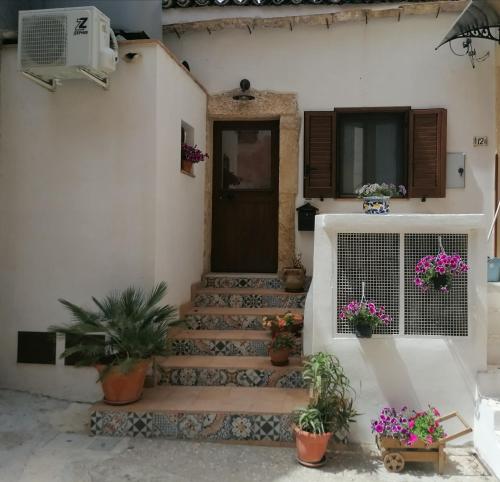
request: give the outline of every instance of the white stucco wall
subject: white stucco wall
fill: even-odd
[[[367,23],[342,23],[330,28],[299,26],[292,31],[285,29],[255,29],[251,35],[245,30],[234,30],[187,32],[179,38],[175,35],[165,35],[165,41],[180,59],[188,61],[194,74],[211,94],[236,88],[241,78],[248,78],[255,89],[297,92],[301,114],[305,110],[328,110],[337,107],[384,106],[410,106],[414,108],[445,107],[448,111],[448,152],[464,152],[466,156],[466,189],[448,189],[446,199],[429,199],[424,203],[417,199],[392,201],[391,208],[393,212],[439,213],[443,212],[464,213],[485,212],[489,220],[492,214],[494,199],[495,110],[495,59],[491,58],[473,69],[466,58],[454,56],[446,45],[436,52],[435,48],[456,18],[456,14],[441,14],[437,19],[433,16],[402,16],[400,23],[393,19],[373,19]],[[216,11],[218,16],[233,16],[232,11],[225,15],[226,9],[190,9],[165,14],[167,23],[206,18]],[[358,200],[329,200],[313,200],[322,213],[360,212],[361,206]],[[312,269],[313,234],[297,232],[297,248],[303,252],[307,268]],[[473,148],[473,137],[477,135],[487,135],[491,141],[489,147]],[[489,49],[494,58],[494,45],[490,42],[473,40],[479,54]],[[303,135],[301,135],[299,172],[302,172]],[[297,206],[303,203],[301,177]],[[287,9],[281,9],[283,15],[294,14]],[[246,11],[239,15],[252,16]]]
[[[108,92],[87,81],[68,81],[55,93],[50,93],[17,73],[15,46],[2,49],[0,122],[2,126],[0,153],[0,315],[2,330],[0,341],[0,385],[79,400],[95,400],[100,394],[94,369],[76,369],[62,366],[59,360],[57,367],[16,363],[17,330],[44,331],[50,324],[68,322],[68,316],[57,301],[60,296],[88,306],[91,295],[100,296],[114,289],[121,289],[133,284],[149,288],[154,281],[165,280],[171,284],[167,302],[178,305],[190,299],[190,284],[200,279],[201,272],[202,226],[203,167],[197,167],[197,178],[187,181],[180,171],[180,121],[186,115],[196,127],[199,146],[204,147],[205,94],[158,44],[127,43],[121,46],[121,54],[132,50],[143,55],[134,63],[120,62]],[[171,187],[175,183],[184,183],[182,193]]]
[[[161,61],[165,55],[163,51],[157,50],[158,64],[156,109],[156,151],[157,161],[156,186],[157,196],[156,219],[156,246],[155,275],[156,279],[165,279],[169,284],[169,298],[178,304],[189,301],[191,284],[200,280],[203,262],[204,198],[205,166],[204,162],[194,165],[194,178],[180,172],[180,144],[181,120],[190,125],[194,131],[194,143],[201,149],[205,149],[206,137],[206,93],[191,81],[185,71],[173,62]]]

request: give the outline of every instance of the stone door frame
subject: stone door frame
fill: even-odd
[[[292,93],[281,93],[266,91],[251,91],[255,98],[251,101],[239,101],[233,100],[234,91],[208,96],[207,113],[207,137],[206,144],[209,157],[206,163],[205,183],[204,246],[204,272],[210,272],[212,217],[213,149],[213,121],[220,121],[279,120],[279,176],[278,253],[278,274],[285,266],[290,265],[291,259],[295,252],[295,203],[298,187],[299,140],[301,121],[298,110],[297,95]]]

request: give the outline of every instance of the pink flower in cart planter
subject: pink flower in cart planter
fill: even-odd
[[[408,438],[407,445],[410,446],[414,445],[418,440],[418,436],[411,432]]]

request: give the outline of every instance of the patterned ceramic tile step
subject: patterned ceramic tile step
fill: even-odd
[[[209,273],[202,278],[202,286],[209,288],[253,288],[276,289],[284,289],[284,285],[281,279],[275,275],[253,274],[239,274],[217,273]]]
[[[288,311],[298,314],[303,314],[303,309],[297,308],[290,309],[276,308],[230,308],[208,307],[192,307],[187,313],[184,318],[185,323],[188,328],[193,329],[225,330],[234,329],[239,330],[243,329],[256,330],[263,330],[262,323],[262,317],[283,314]]]
[[[254,289],[243,289],[238,290],[230,289],[202,288],[197,291],[194,297],[193,305],[199,307],[221,307],[244,308],[261,308],[268,307],[291,308],[304,308],[307,293],[290,293],[278,290]]]
[[[205,386],[233,386],[258,387],[303,388],[304,384],[302,376],[302,360],[298,358],[291,358],[288,366],[276,367],[271,364],[268,357],[254,357],[172,356],[157,359],[161,374],[160,385]]]
[[[110,406],[101,402],[94,405],[91,410],[91,432],[96,435],[114,436],[153,437],[218,441],[234,440],[239,441],[279,443],[290,443],[292,439],[292,411],[309,403],[307,390],[278,388],[212,387],[194,387],[162,386],[145,390],[142,400],[131,405],[123,406]]]
[[[174,355],[199,355],[222,356],[267,356],[269,344],[271,340],[270,332],[261,330],[180,330],[172,334],[171,341],[171,350]],[[302,344],[301,338],[296,338],[296,347],[292,350],[292,354],[301,354]]]

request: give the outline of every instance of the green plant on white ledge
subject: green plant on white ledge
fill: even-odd
[[[397,186],[395,184],[381,183],[383,184],[373,183],[371,184],[366,184],[357,189],[356,192],[359,198],[372,197],[405,197],[407,192],[405,186],[401,185]]]

